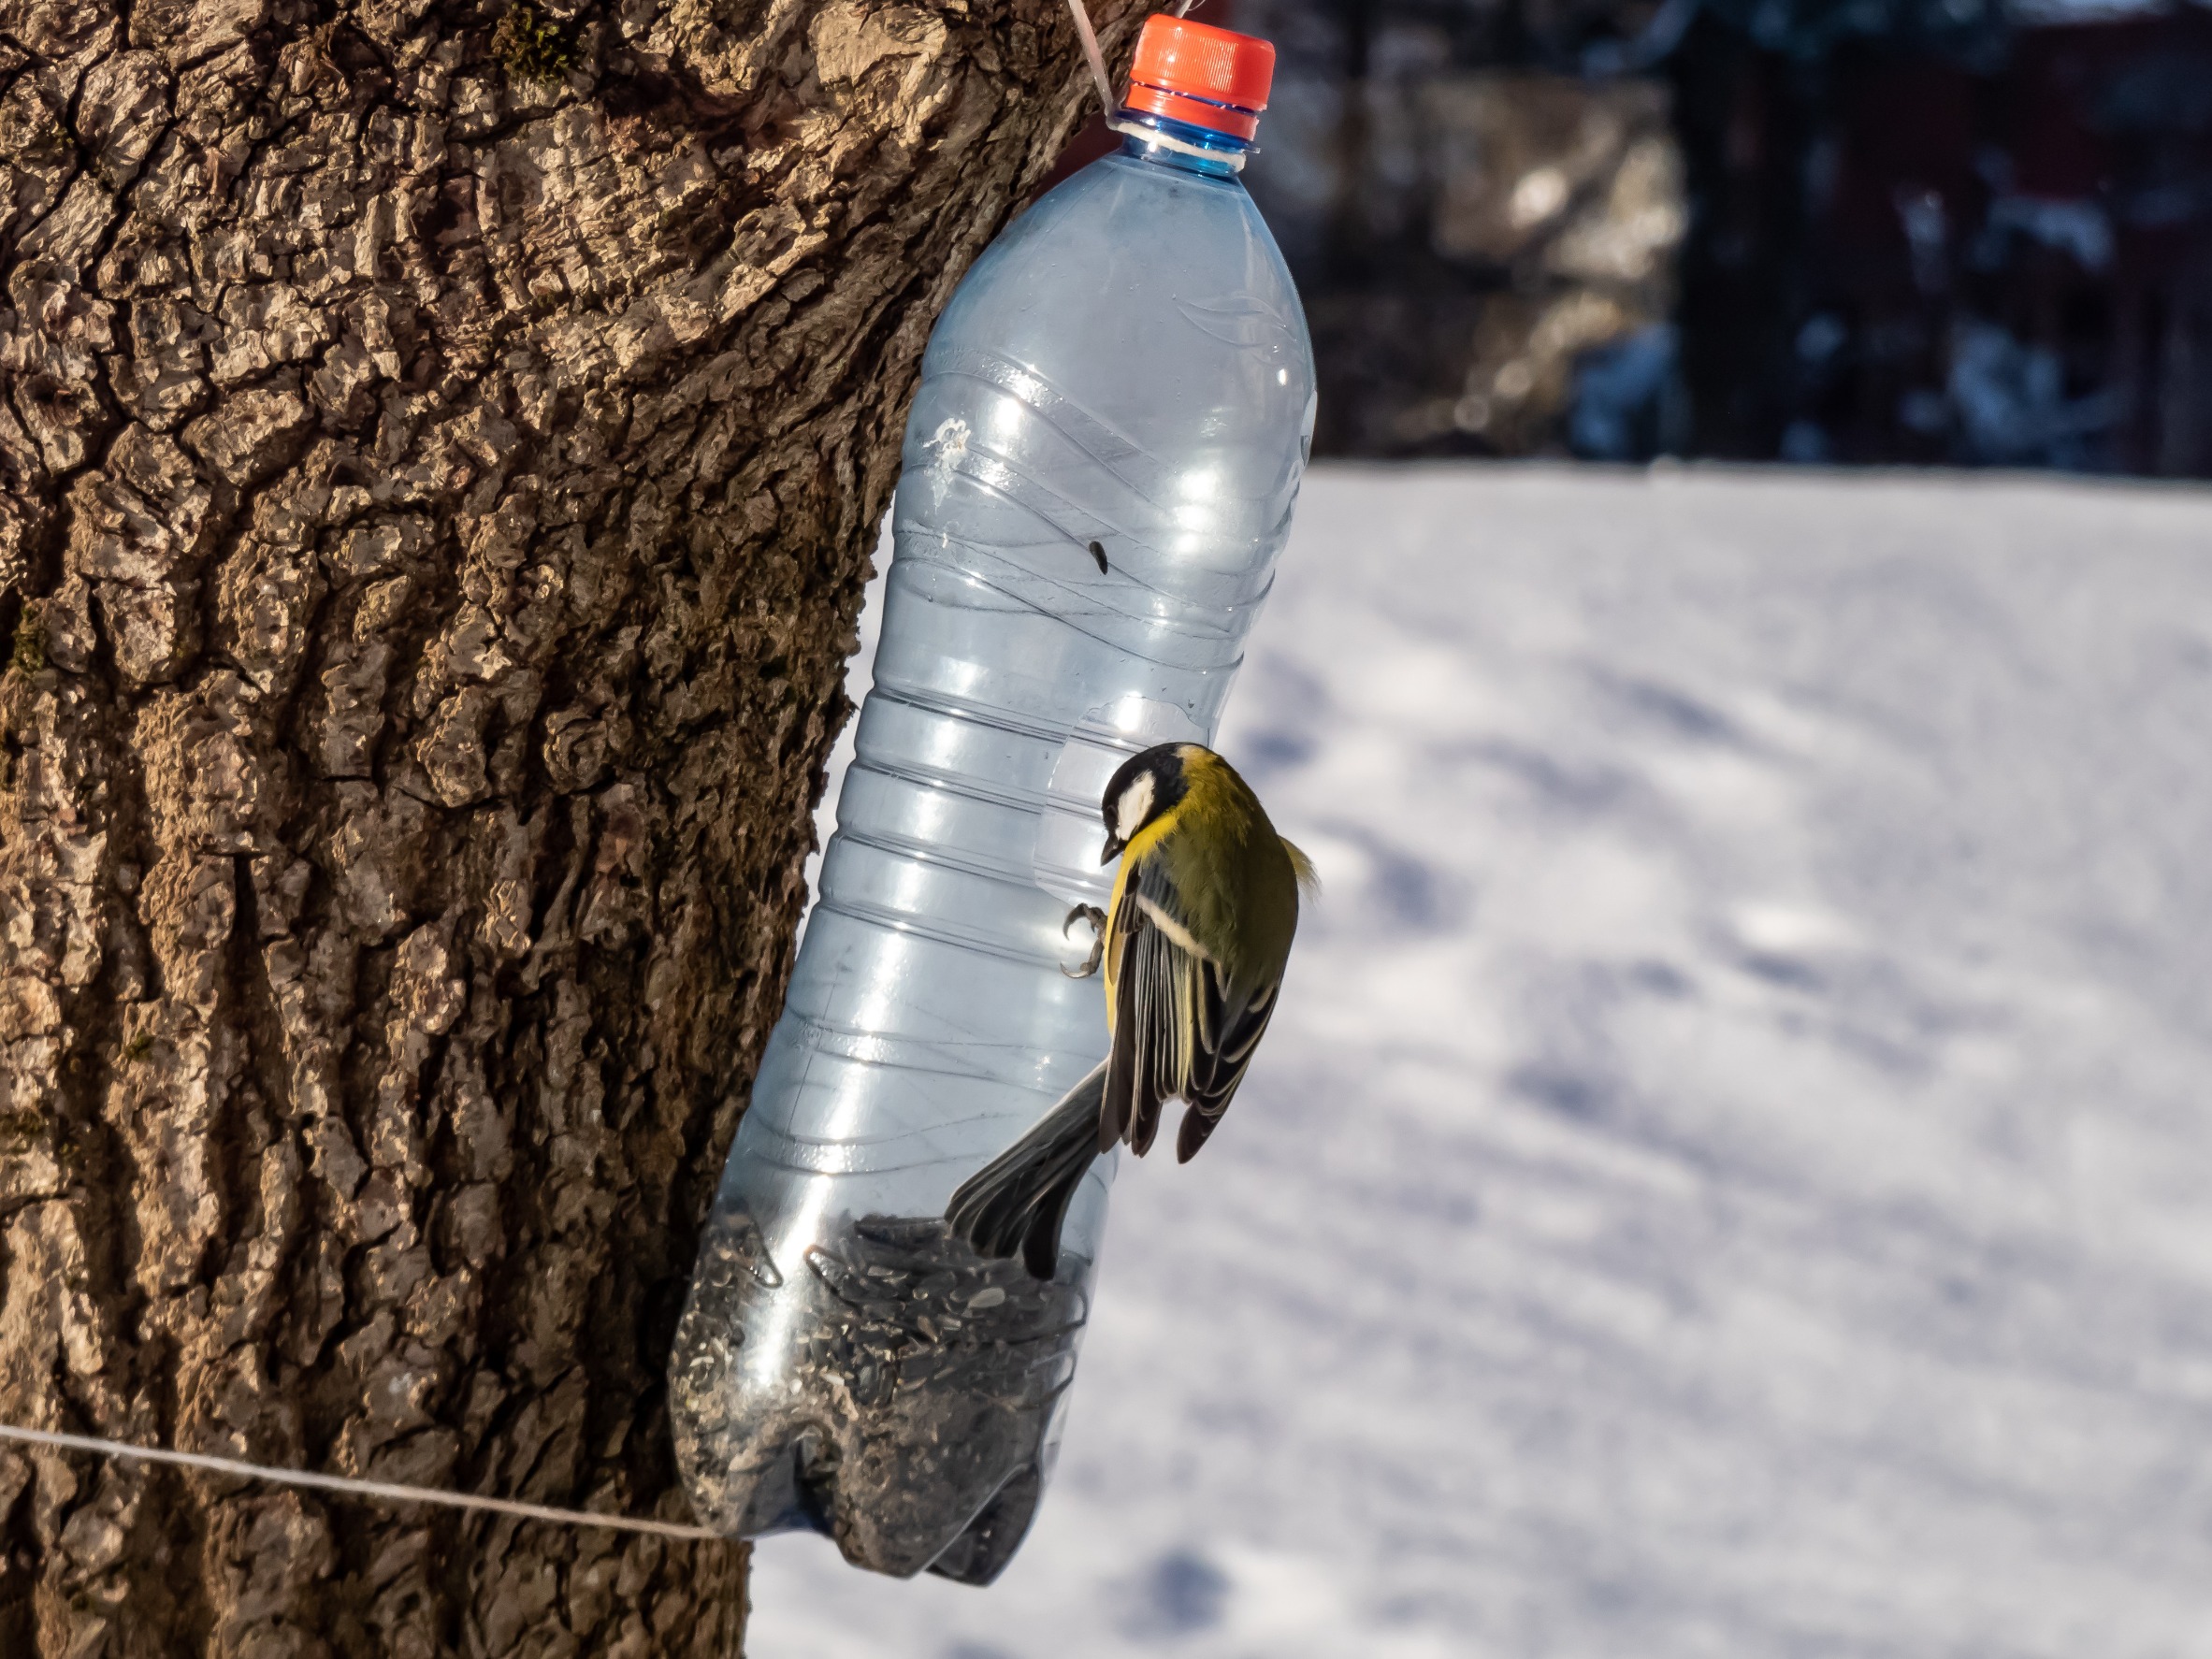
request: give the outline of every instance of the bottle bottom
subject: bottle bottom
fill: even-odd
[[[986,1259],[950,1233],[942,1218],[870,1217],[827,1220],[802,1253],[805,1272],[781,1275],[752,1216],[733,1210],[712,1219],[676,1343],[671,1383],[678,1457],[693,1507],[701,1522],[736,1536],[805,1526],[829,1534],[852,1564],[902,1578],[928,1569],[962,1582],[990,1583],[1012,1558],[1040,1501],[1055,1411],[1073,1376],[1076,1346],[1087,1315],[1088,1262],[1069,1257],[1052,1282],[1033,1279],[1019,1262]]]

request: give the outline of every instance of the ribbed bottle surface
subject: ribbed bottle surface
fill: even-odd
[[[1104,902],[1099,793],[1120,760],[1155,742],[1210,738],[1285,536],[1311,429],[1314,375],[1302,311],[1275,244],[1242,187],[1217,166],[1131,147],[1089,167],[1028,210],[977,262],[936,325],[907,427],[876,671],[792,984],[726,1170],[672,1367],[679,1455],[701,1519],[735,1532],[822,1526],[860,1565],[987,1580],[1011,1557],[1041,1491],[1088,1302],[1114,1160],[1096,1164],[1069,1214],[1055,1283],[969,1255],[934,1225],[956,1186],[1016,1139],[1105,1054],[1101,984],[1065,975],[1089,950],[1087,925],[1063,932],[1071,904]]]

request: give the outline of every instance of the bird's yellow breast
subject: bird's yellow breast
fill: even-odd
[[[1128,882],[1144,858],[1156,851],[1171,830],[1175,814],[1163,813],[1130,840],[1119,863],[1106,912],[1107,920],[1104,943],[1103,971],[1108,1033],[1114,1030],[1117,1001],[1115,990],[1118,966],[1119,921]]]

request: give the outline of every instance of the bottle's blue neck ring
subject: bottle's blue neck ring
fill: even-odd
[[[1234,179],[1256,147],[1251,141],[1210,128],[1133,108],[1125,104],[1117,109],[1108,126],[1123,135],[1122,152],[1208,177]]]

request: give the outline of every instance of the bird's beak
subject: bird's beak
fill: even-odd
[[[1100,862],[1102,866],[1110,863],[1124,850],[1126,844],[1118,836],[1109,834],[1103,847]]]

